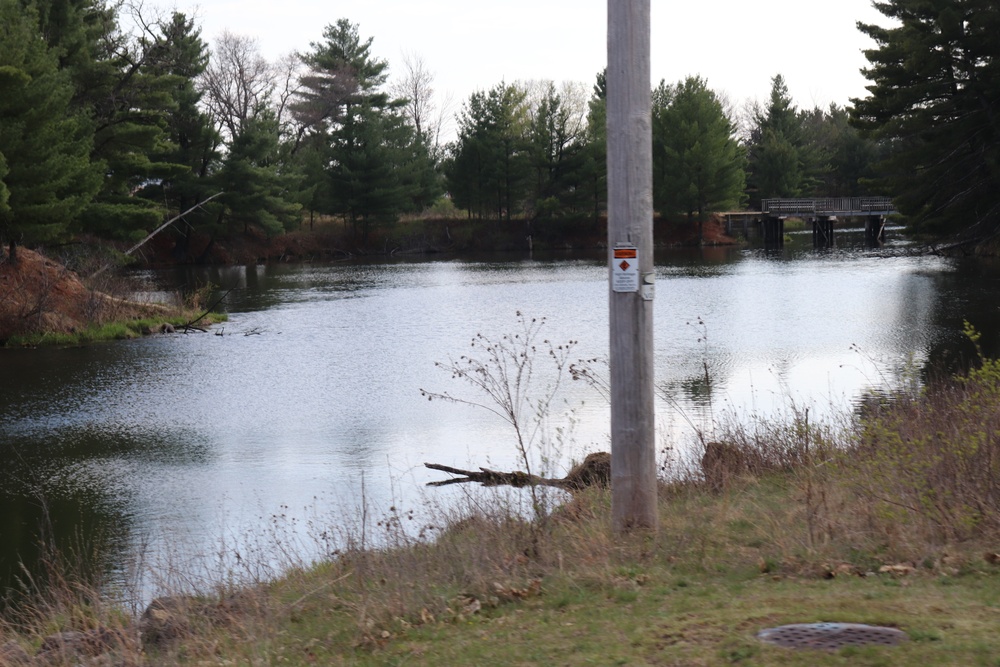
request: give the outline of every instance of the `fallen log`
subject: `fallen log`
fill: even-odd
[[[590,486],[609,487],[611,479],[610,462],[610,454],[606,452],[596,452],[588,455],[583,462],[573,467],[565,478],[546,478],[520,471],[506,472],[492,470],[482,467],[477,471],[460,469],[440,464],[424,463],[425,467],[458,476],[450,479],[430,482],[426,485],[435,487],[474,482],[488,487],[497,486],[511,486],[517,488],[529,486],[549,486],[571,491],[580,490]]]
[[[142,246],[162,231],[174,223],[195,210],[224,193],[219,192],[198,203],[182,213],[172,218],[157,228],[140,241],[124,252],[124,255],[129,255]],[[91,280],[108,269],[110,265],[105,265],[90,276]]]
[[[182,329],[187,333],[187,331],[193,329],[202,332],[207,332],[207,330],[201,327],[195,326],[198,322],[204,318],[216,308],[235,288],[230,288],[204,311],[196,318],[178,327]]]

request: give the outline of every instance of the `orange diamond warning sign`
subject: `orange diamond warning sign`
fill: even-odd
[[[638,254],[636,247],[631,245],[616,245],[612,250],[612,274],[611,279],[613,292],[639,292]]]

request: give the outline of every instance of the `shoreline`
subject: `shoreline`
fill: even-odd
[[[198,322],[209,324],[225,320],[225,314],[202,311],[204,294],[195,294],[185,302],[174,305],[138,302],[131,298],[132,290],[128,281],[111,275],[103,275],[99,284],[86,284],[74,271],[32,250],[22,248],[18,250],[19,259],[16,264],[0,262],[0,286],[4,290],[0,302],[0,348],[51,346],[72,346],[96,342],[128,339],[185,328],[191,329]]]
[[[941,460],[960,461],[966,434],[980,428],[1000,389],[1000,363],[986,361],[981,369],[917,395],[898,393],[839,434],[810,421],[744,423],[723,432],[714,456],[674,461],[675,480],[659,482],[659,531],[616,534],[611,527],[610,492],[595,485],[575,492],[565,501],[528,519],[504,494],[486,489],[440,512],[432,525],[409,525],[408,512],[395,508],[342,531],[344,546],[315,563],[296,559],[293,551],[282,575],[241,582],[232,576],[198,593],[167,590],[132,614],[74,571],[59,572],[57,588],[42,591],[18,614],[0,618],[0,660],[16,663],[78,664],[83,657],[136,665],[178,665],[204,662],[379,665],[384,664],[738,664],[833,665],[861,659],[863,664],[976,664],[1000,650],[994,624],[1000,589],[997,521],[969,522],[962,517],[986,498],[975,487],[975,464],[951,484],[936,476]],[[817,622],[873,625],[901,632],[902,644],[797,651],[767,644],[758,635],[777,626]],[[913,506],[911,495],[948,487],[953,509]],[[382,548],[363,547],[365,533],[382,537]],[[163,580],[187,580],[183,571],[160,572]],[[244,575],[263,564],[240,563]],[[942,437],[942,423],[953,430]]]

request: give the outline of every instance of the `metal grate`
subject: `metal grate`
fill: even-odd
[[[764,642],[788,648],[811,649],[837,649],[847,646],[863,646],[868,645],[895,646],[906,640],[908,636],[903,632],[894,628],[845,623],[814,623],[788,625],[765,629],[758,633],[757,637]]]

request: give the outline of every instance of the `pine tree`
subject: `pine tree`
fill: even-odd
[[[400,212],[412,210],[412,202],[418,188],[414,172],[415,165],[408,151],[413,142],[412,130],[398,113],[372,107],[365,103],[352,105],[341,126],[332,135],[333,143],[330,154],[333,166],[329,170],[330,192],[334,205],[361,234],[362,242],[367,242],[371,230],[381,222],[394,220]]]
[[[582,118],[576,119],[553,83],[549,82],[545,86],[544,91],[533,112],[529,128],[528,147],[533,175],[529,206],[529,215],[536,220],[541,220],[569,215],[588,205],[590,200],[581,203],[581,194],[586,197],[579,185],[585,177],[582,172],[585,163],[584,144],[585,127]]]
[[[427,147],[402,112],[405,101],[391,98],[384,88],[388,75],[388,63],[371,55],[372,38],[362,39],[357,25],[342,19],[326,28],[323,41],[311,44],[312,50],[302,58],[311,71],[301,79],[301,90],[290,108],[300,126],[295,146],[296,154],[307,145],[307,154],[297,158],[299,171],[305,175],[315,174],[317,160],[325,166],[326,182],[314,184],[304,192],[313,206],[327,206],[323,212],[344,216],[367,242],[371,230],[381,222],[395,219],[400,213],[419,209],[430,203],[441,191]]]
[[[243,233],[249,232],[251,227],[261,230],[268,236],[277,235],[298,225],[301,221],[299,204],[293,201],[293,194],[298,187],[291,175],[285,175],[279,143],[279,129],[277,120],[272,111],[263,108],[247,120],[238,136],[231,141],[216,181],[225,194],[220,198],[226,209],[220,215],[221,226],[215,233],[224,233],[240,226]]]
[[[10,244],[12,258],[16,259],[17,243],[36,244],[59,239],[82,209],[88,205],[100,185],[99,175],[91,166],[89,158],[91,147],[88,123],[71,109],[73,88],[66,72],[58,70],[58,57],[40,38],[36,16],[32,9],[24,9],[14,0],[0,0],[0,164],[3,173],[0,194],[0,235]]]
[[[706,214],[711,211],[734,208],[739,204],[745,186],[744,153],[735,138],[735,129],[717,96],[700,77],[690,77],[674,86],[667,86],[662,82],[653,95],[654,203],[663,215],[682,213],[698,225],[700,240]]]
[[[584,162],[582,166],[580,187],[587,200],[587,206],[596,224],[600,221],[601,213],[605,210],[607,199],[607,155],[606,70],[598,74],[591,98],[588,103],[587,125],[584,154]]]
[[[149,229],[162,221],[164,206],[160,203],[137,195],[142,188],[161,179],[168,179],[183,171],[185,165],[155,160],[168,138],[165,131],[168,116],[176,107],[174,96],[178,78],[164,63],[173,57],[174,47],[164,26],[143,16],[141,5],[108,4],[103,0],[37,0],[37,16],[42,35],[59,58],[60,70],[68,73],[73,85],[72,110],[90,119],[93,136],[90,160],[104,176],[99,193],[81,213],[76,224],[79,230],[120,238],[139,238]],[[136,34],[121,31],[118,11],[129,10],[140,31]]]
[[[10,210],[9,203],[10,193],[4,180],[9,172],[5,157],[0,152],[0,216],[7,214]],[[0,81],[0,90],[3,90],[4,84]],[[0,79],[4,76],[4,72],[0,72]]]
[[[815,185],[809,194],[821,197],[856,197],[871,194],[868,183],[874,174],[873,167],[876,160],[877,146],[874,142],[861,136],[857,128],[850,125],[848,110],[832,103],[827,110],[817,108],[801,114],[804,140],[810,151],[816,158]]]
[[[175,106],[166,113],[166,141],[160,143],[151,158],[154,163],[178,166],[142,187],[138,194],[155,201],[166,202],[171,213],[177,214],[189,209],[220,191],[213,175],[219,166],[221,138],[209,115],[202,110],[202,92],[196,85],[196,81],[205,71],[209,58],[208,50],[192,20],[180,13],[175,13],[159,26],[163,44],[169,49],[152,67],[157,74],[171,76]],[[185,219],[186,224],[173,227],[181,236],[174,252],[178,258],[185,258],[189,249],[192,232],[212,223],[219,216],[213,205],[191,212]]]
[[[859,29],[874,40],[877,47],[864,52],[871,65],[863,72],[870,82],[868,98],[853,100],[852,118],[859,128],[889,147],[890,155],[880,164],[877,185],[894,197],[896,206],[916,231],[937,235],[959,235],[974,243],[997,238],[1000,227],[1000,119],[1000,8],[994,0],[887,0],[874,6],[894,23],[889,27],[859,23]]]
[[[803,133],[801,117],[793,103],[782,75],[778,74],[773,79],[768,105],[763,109],[757,109],[754,114],[748,150],[749,167],[748,182],[751,189],[751,198],[756,204],[762,199],[801,196],[808,193],[815,185],[817,172],[820,167],[817,156],[813,154],[807,145]]]
[[[447,173],[448,185],[457,206],[480,218],[489,217],[510,220],[513,214],[520,211],[524,201],[530,174],[530,160],[527,150],[527,134],[528,124],[524,90],[515,85],[502,83],[485,92],[480,91],[472,94],[464,106],[459,118],[459,136],[453,151],[452,161]]]

